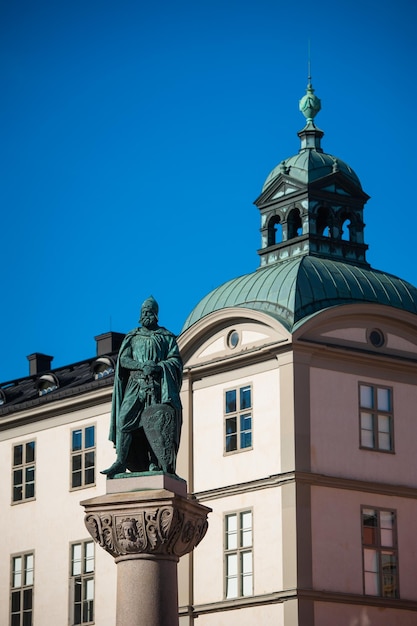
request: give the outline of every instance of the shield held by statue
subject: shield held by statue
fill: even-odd
[[[177,442],[176,440],[177,436],[176,411],[170,404],[164,403],[150,405],[144,409],[141,416],[140,425],[143,429],[150,446],[158,461],[158,464],[165,473],[174,473]]]

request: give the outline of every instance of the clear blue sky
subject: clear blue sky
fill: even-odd
[[[0,0],[0,200],[2,213],[1,268],[1,343],[0,382],[28,375],[27,354],[40,351],[54,356],[54,368],[95,355],[94,336],[109,330],[126,332],[136,325],[141,303],[151,292],[160,303],[160,323],[178,334],[189,312],[208,291],[229,279],[258,268],[259,212],[253,204],[271,168],[300,149],[297,133],[305,124],[297,106],[307,84],[308,39],[311,43],[313,85],[323,104],[316,124],[324,130],[323,149],[349,163],[360,177],[364,190],[371,196],[365,214],[368,260],[373,267],[390,272],[417,284],[416,244],[417,226],[416,186],[417,4],[409,0],[288,2],[265,0],[162,0],[158,2],[89,0]]]

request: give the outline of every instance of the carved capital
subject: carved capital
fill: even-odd
[[[129,555],[154,555],[176,560],[183,555],[192,551],[204,537],[208,527],[207,516],[210,509],[193,500],[164,491],[114,494],[91,499],[80,503],[86,508],[85,524],[93,539],[116,559]]]

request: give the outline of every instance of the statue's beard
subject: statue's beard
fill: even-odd
[[[142,317],[141,320],[142,325],[148,328],[154,325],[156,325],[155,324],[157,320],[155,316],[151,314],[149,314]]]

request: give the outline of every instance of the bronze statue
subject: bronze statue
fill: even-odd
[[[179,445],[182,422],[182,409],[179,392],[181,387],[183,366],[175,336],[165,328],[158,326],[158,304],[152,296],[142,304],[140,320],[141,325],[127,334],[120,348],[114,383],[109,439],[115,444],[117,458],[111,467],[101,472],[110,478],[129,469],[133,472],[154,471],[175,474],[176,460]]]

